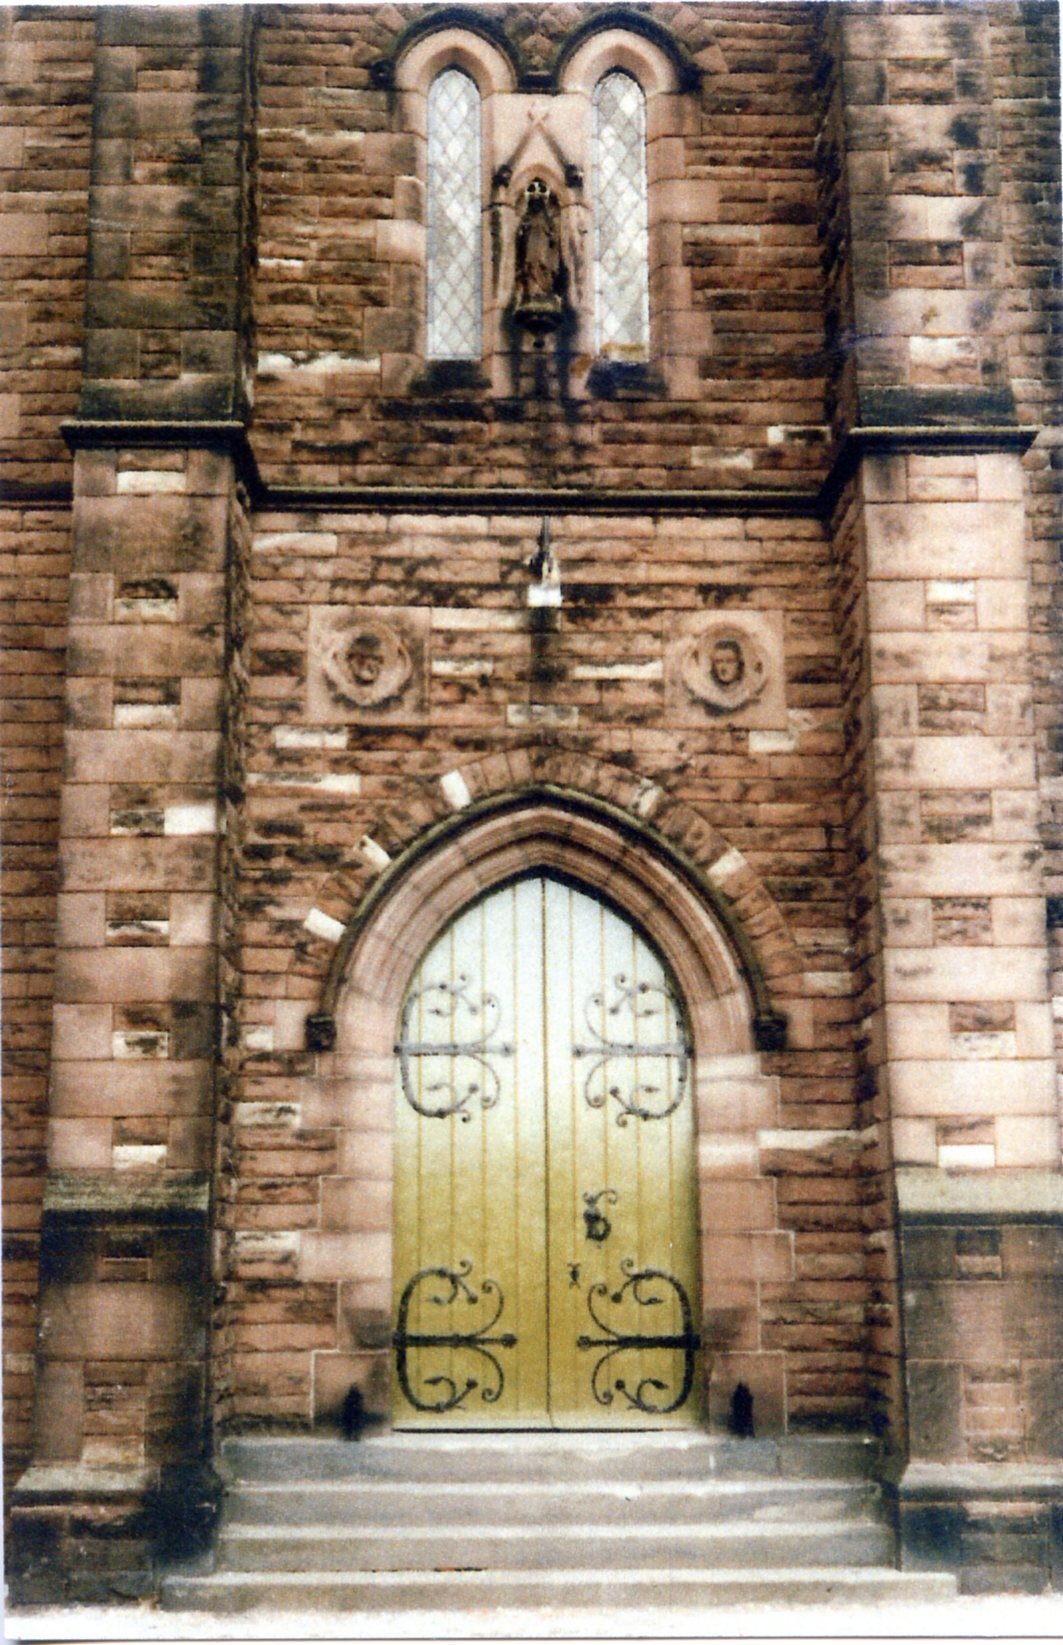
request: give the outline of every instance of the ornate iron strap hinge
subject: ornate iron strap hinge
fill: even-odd
[[[464,1123],[471,1119],[469,1105],[478,1096],[481,1109],[494,1108],[501,1096],[501,1077],[489,1058],[513,1056],[515,1047],[508,1043],[489,1044],[492,1036],[497,1030],[500,1007],[496,996],[484,992],[477,1000],[469,991],[469,979],[463,974],[453,983],[440,980],[410,992],[403,1008],[398,1041],[395,1046],[403,1095],[416,1112],[428,1118],[442,1118],[457,1114]],[[451,1031],[450,1038],[437,1041],[412,1039],[410,1032],[414,1014],[419,1005],[426,1016],[445,1019]],[[414,1079],[413,1064],[417,1059],[445,1058],[450,1066],[445,1077],[433,1079],[423,1076],[419,1082]],[[462,1040],[456,1031],[463,1017],[479,1027],[480,1032]],[[424,1100],[445,1092],[448,1099],[434,1105]],[[472,1065],[464,1075],[458,1073],[461,1062]]]
[[[641,1042],[635,1037],[624,1039],[606,1037],[594,1019],[628,1017],[632,1030],[644,1019],[661,1016],[666,1032],[674,1022],[680,1029],[684,1021],[680,1002],[669,988],[644,982],[631,984],[622,973],[614,979],[615,994],[608,1000],[604,990],[596,991],[587,1001],[583,1013],[595,1043],[572,1045],[573,1058],[594,1057],[584,1084],[585,1100],[590,1108],[602,1108],[609,1097],[618,1102],[617,1124],[624,1127],[631,1116],[644,1120],[663,1119],[678,1109],[687,1088],[693,1049],[687,1037]],[[643,1067],[632,1071],[627,1090],[608,1078],[609,1063],[619,1060],[639,1061]],[[669,1095],[667,1078],[653,1080],[653,1063],[672,1065],[672,1089]]]
[[[506,1306],[500,1286],[490,1278],[482,1280],[478,1292],[466,1282],[472,1271],[472,1262],[465,1258],[454,1270],[441,1267],[423,1269],[413,1276],[402,1292],[392,1341],[396,1354],[396,1374],[405,1399],[418,1410],[440,1413],[459,1408],[470,1393],[480,1386],[480,1398],[486,1403],[497,1403],[504,1389],[504,1370],[491,1348],[513,1348],[519,1339],[512,1332],[491,1335]],[[411,1307],[420,1287],[429,1279],[443,1280],[449,1287],[447,1294],[425,1294],[418,1300],[447,1308],[462,1298],[472,1307],[483,1298],[495,1299],[494,1315],[472,1332],[410,1332],[408,1324]],[[475,1377],[468,1377],[461,1388],[453,1377],[441,1373],[420,1378],[424,1388],[442,1389],[439,1399],[424,1398],[414,1389],[409,1376],[408,1352],[419,1349],[446,1349],[468,1351],[480,1356],[489,1369],[490,1381],[481,1384]]]
[[[603,1334],[600,1338],[583,1334],[576,1341],[579,1350],[605,1349],[591,1373],[591,1386],[596,1402],[604,1407],[613,1404],[614,1392],[619,1392],[630,1406],[648,1415],[663,1415],[679,1409],[690,1395],[695,1376],[695,1356],[702,1340],[694,1328],[691,1306],[685,1289],[675,1277],[653,1267],[635,1271],[633,1258],[623,1259],[620,1265],[627,1277],[620,1289],[609,1295],[607,1283],[600,1281],[591,1286],[588,1296],[588,1310],[594,1323]],[[621,1304],[627,1294],[640,1307],[662,1306],[666,1299],[663,1294],[649,1295],[647,1288],[654,1282],[660,1282],[670,1289],[679,1306],[682,1328],[679,1332],[657,1334],[645,1333],[623,1333],[601,1319],[595,1307],[596,1300],[606,1297],[615,1305]],[[632,1392],[622,1376],[609,1387],[602,1379],[606,1369],[619,1354],[642,1350],[669,1350],[683,1353],[683,1370],[679,1391],[670,1398],[668,1384],[657,1377],[643,1377]],[[656,1403],[649,1397],[649,1389],[665,1395],[666,1401]]]

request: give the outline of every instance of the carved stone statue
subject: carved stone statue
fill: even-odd
[[[542,178],[534,177],[524,190],[524,206],[516,237],[515,317],[531,331],[545,332],[556,328],[562,316],[565,282],[565,273],[561,250],[560,215],[556,196]]]

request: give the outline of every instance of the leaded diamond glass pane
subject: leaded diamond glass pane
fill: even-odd
[[[647,357],[649,341],[648,266],[648,220],[645,150],[645,101],[640,87],[627,73],[611,72],[599,82],[595,92],[594,199],[596,291],[596,333],[598,352],[619,358],[641,359]]]
[[[430,359],[478,359],[481,354],[481,181],[479,92],[470,77],[459,70],[446,70],[431,85],[428,107],[428,301],[427,352]]]

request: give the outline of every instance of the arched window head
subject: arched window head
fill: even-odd
[[[479,359],[482,352],[482,283],[480,94],[474,81],[463,71],[449,67],[435,78],[429,91],[427,129],[427,357],[434,359]]]
[[[648,254],[649,250],[647,197],[645,97],[638,83],[624,71],[613,71],[602,77],[594,91],[594,141],[593,148],[596,347],[599,355],[616,359],[645,360],[649,352]]]

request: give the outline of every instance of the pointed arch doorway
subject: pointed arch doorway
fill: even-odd
[[[405,992],[396,1047],[395,1110],[393,1421],[399,1427],[651,1428],[699,1425],[702,1413],[692,1033],[687,1009],[665,960],[633,922],[603,899],[557,874],[538,872],[496,887],[455,917],[427,949]]]

